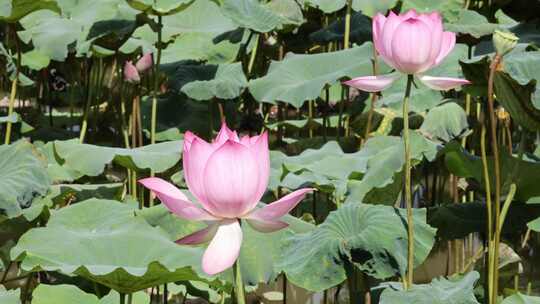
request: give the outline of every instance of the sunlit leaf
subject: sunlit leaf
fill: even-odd
[[[349,261],[364,272],[376,278],[382,279],[405,273],[407,261],[407,235],[405,211],[386,206],[349,203],[332,212],[321,225],[311,232],[300,234],[290,237],[284,245],[285,249],[278,265],[286,273],[287,277],[293,284],[312,291],[321,291],[339,284],[346,279],[344,265],[345,261]],[[415,247],[415,265],[421,264],[426,258],[434,243],[435,230],[425,223],[425,209],[414,209]]]

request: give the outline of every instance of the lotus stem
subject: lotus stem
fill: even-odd
[[[15,79],[12,80],[12,83],[10,96],[8,110],[8,116],[10,116],[13,114],[14,104],[15,97],[17,92],[18,76],[18,74]],[[6,145],[10,144],[11,138],[12,123],[9,119],[6,126],[5,143]]]
[[[414,263],[414,228],[412,208],[411,185],[411,164],[410,151],[409,128],[409,99],[414,78],[414,75],[408,75],[407,84],[405,94],[403,101],[403,119],[404,123],[403,134],[404,145],[405,167],[405,198],[407,213],[408,251],[407,258],[407,267],[406,286],[411,287],[413,283]]]
[[[344,43],[344,49],[348,49],[349,48],[350,40],[350,36],[351,18],[352,4],[352,0],[347,0],[347,8],[345,20],[345,24]]]
[[[256,58],[259,42],[260,38],[257,34],[257,39],[255,39],[254,44],[254,46],[251,53],[250,58],[248,65],[248,76],[251,75],[252,69]]]
[[[373,117],[374,113],[375,105],[378,99],[378,97],[377,93],[372,93],[371,96],[371,100],[366,127],[364,138],[364,140],[368,140],[371,129]],[[376,76],[378,73],[378,59],[377,52],[375,47],[373,47],[373,53],[372,66],[373,76]]]
[[[163,28],[162,16],[158,16],[157,48],[157,52],[156,61],[154,65],[154,86],[152,103],[151,118],[151,144],[155,144],[157,117],[157,97],[159,89],[159,80],[160,68],[162,49],[162,26]]]
[[[237,259],[233,267],[235,268],[233,269],[235,284],[235,292],[237,303],[238,304],[245,304],[245,300],[244,287],[242,278],[241,273],[241,269],[240,264],[238,259]]]
[[[494,246],[493,259],[495,264],[493,270],[493,278],[492,301],[496,300],[498,292],[498,270],[497,263],[499,254],[498,249],[500,241],[500,236],[498,224],[500,220],[500,195],[501,189],[500,174],[499,151],[498,151],[496,119],[494,108],[494,77],[498,66],[502,59],[502,55],[496,54],[491,62],[488,83],[488,107],[490,119],[490,124],[491,146],[493,155],[495,176],[494,219],[494,223],[498,226],[495,226],[496,231],[494,237]]]
[[[88,125],[88,117],[91,105],[92,98],[93,92],[93,78],[94,80],[95,69],[92,68],[92,64],[90,63],[88,80],[87,83],[87,98],[85,108],[84,107],[83,119],[80,132],[79,141],[80,143],[84,143]]]
[[[502,230],[510,205],[515,195],[516,191],[516,184],[511,184],[510,189],[501,211],[500,220],[498,224],[498,233],[500,234]]]
[[[485,125],[482,125],[480,142],[481,146],[481,156],[483,167],[483,171],[485,186],[487,214],[488,248],[488,298],[489,296],[488,303],[492,303],[491,295],[493,280],[492,261],[493,263],[493,251],[494,251],[492,239],[493,233],[493,216],[491,194],[491,182],[489,174],[487,158],[486,151],[486,142],[485,144],[486,130]]]
[[[16,36],[15,39],[17,52],[17,56],[16,71],[15,78],[12,83],[8,108],[8,117],[12,115],[14,110],[15,97],[16,97],[18,82],[21,65],[21,52],[19,42]],[[9,144],[11,140],[12,122],[8,120],[6,127],[5,144]],[[16,28],[11,28],[14,30]],[[15,36],[15,32],[14,33]]]

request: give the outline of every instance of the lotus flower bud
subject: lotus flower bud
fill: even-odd
[[[510,32],[501,31],[496,29],[493,35],[493,44],[495,48],[498,55],[503,56],[513,50],[517,44],[519,39],[517,36]]]
[[[124,78],[127,82],[134,83],[139,83],[140,81],[140,76],[138,71],[131,61],[127,61],[125,64],[124,69]]]
[[[152,67],[153,63],[152,53],[148,53],[144,55],[137,61],[136,65],[137,70],[141,73],[145,72],[147,70],[151,67]]]

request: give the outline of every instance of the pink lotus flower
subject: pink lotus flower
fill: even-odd
[[[413,74],[428,87],[438,90],[447,90],[471,83],[464,79],[428,76],[423,73],[440,64],[455,46],[456,38],[455,33],[443,31],[442,16],[437,12],[426,14],[419,14],[414,10],[410,10],[404,14],[398,15],[391,12],[388,17],[378,13],[373,19],[372,26],[374,45],[378,53],[387,64],[403,74]],[[388,75],[358,77],[343,83],[368,92],[378,92],[387,88],[400,77],[398,73]]]
[[[126,61],[124,68],[124,76],[125,80],[131,83],[140,83],[140,73],[143,73],[151,67],[153,63],[152,55],[151,53],[147,53],[140,58],[134,66],[133,61]]]
[[[255,230],[266,233],[279,230],[288,226],[281,218],[293,209],[311,189],[301,189],[293,192],[276,201],[261,208],[256,207],[267,188],[270,170],[270,164],[267,133],[253,137],[245,136],[241,138],[224,124],[214,142],[209,143],[189,132],[185,133],[183,160],[184,176],[189,189],[201,206],[192,203],[178,188],[159,178],[148,178],[138,181],[152,191],[171,212],[184,219],[207,222],[208,227],[178,240],[178,244],[200,244],[211,240],[202,258],[202,267],[205,272],[211,275],[219,273],[232,266],[239,256],[243,236],[239,219],[245,219]]]

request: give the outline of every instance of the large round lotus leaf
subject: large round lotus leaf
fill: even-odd
[[[57,3],[61,10],[61,14],[50,10],[43,10],[35,11],[21,19],[20,23],[23,28],[18,34],[19,38],[26,43],[32,42],[34,48],[42,54],[54,60],[60,61],[64,61],[74,44],[79,56],[89,51],[90,41],[86,40],[93,24],[100,21],[115,19],[121,19],[134,20],[136,10],[131,9],[121,0],[82,1],[70,0],[58,0]]]
[[[520,293],[516,293],[504,299],[501,303],[502,304],[540,304],[540,297],[534,296],[530,296],[524,295]]]
[[[251,29],[258,32],[264,33],[269,32],[282,25],[286,20],[274,12],[269,8],[260,3],[258,0],[224,0],[222,7],[223,14],[224,14],[236,23],[240,27]]]
[[[432,140],[447,142],[457,138],[468,128],[467,115],[463,108],[454,102],[448,102],[432,109],[428,112],[420,129],[420,132]]]
[[[214,98],[225,99],[232,99],[239,96],[247,85],[247,80],[243,72],[241,63],[235,63],[231,64],[222,64],[218,66],[213,78],[208,80],[198,80],[189,82],[180,89],[189,97],[196,100],[210,100]]]
[[[20,304],[20,290],[12,290],[6,291],[3,286],[0,286],[0,303],[5,304]]]
[[[446,279],[434,279],[430,284],[414,285],[407,290],[403,290],[402,284],[398,283],[388,283],[389,286],[382,292],[379,304],[393,304],[397,303],[404,304],[479,304],[474,295],[474,287],[475,283],[479,278],[478,272],[471,272],[462,277]]]
[[[23,213],[23,208],[29,207],[33,199],[46,193],[51,183],[46,170],[46,164],[31,143],[24,141],[20,141],[10,145],[0,145],[0,217],[5,216],[9,218],[19,216]]]
[[[71,304],[75,303],[80,304],[119,304],[120,296],[117,292],[112,291],[106,296],[100,299],[93,294],[89,294],[72,285],[49,285],[41,284],[32,292],[32,304]],[[132,295],[132,304],[145,304],[149,303],[149,295],[142,292],[138,292],[133,294]]]
[[[47,226],[33,229],[21,237],[17,245],[11,252],[11,257],[21,261],[22,268],[28,271],[47,270],[79,275],[107,286],[119,292],[129,293],[160,284],[182,280],[194,280],[198,278],[195,272],[200,270],[201,249],[178,245],[161,229],[152,227],[141,217],[135,215],[135,210],[128,205],[115,201],[92,199],[53,212]]]
[[[495,30],[499,28],[499,24],[489,23],[488,20],[484,16],[475,11],[471,10],[464,9],[459,12],[458,18],[454,23],[445,24],[445,30],[463,34],[468,34],[476,38],[492,34]]]
[[[362,201],[367,194],[372,190],[378,188],[382,188],[393,183],[397,173],[402,171],[404,164],[403,140],[399,137],[393,136],[377,136],[369,139],[364,145],[357,156],[366,160],[366,170],[361,172],[364,174],[360,180],[351,179],[348,184],[349,194],[347,201],[357,202]],[[437,148],[436,144],[430,141],[418,133],[413,131],[410,133],[411,143],[411,158],[413,162],[423,160],[424,158],[430,161],[434,159],[437,153]],[[379,204],[393,204],[393,201],[380,201]]]
[[[278,262],[277,267],[285,272],[289,280],[294,284],[306,289],[314,291],[321,291],[337,285],[346,280],[346,273],[344,267],[345,261],[349,261],[364,272],[378,279],[385,279],[405,272],[407,263],[407,242],[406,211],[387,206],[349,203],[332,212],[323,223],[310,232],[296,235],[289,238],[284,244],[283,254]],[[435,229],[426,224],[426,209],[415,209],[413,214],[415,235],[415,254],[414,259],[415,265],[420,265],[427,257],[434,243]]]
[[[171,15],[181,11],[185,9],[191,5],[195,0],[127,0],[127,3],[132,7],[138,10],[149,14],[156,15]]]
[[[163,17],[163,40],[167,41],[178,36],[188,33],[203,33],[210,34],[214,37],[225,32],[234,30],[237,26],[228,18],[223,13],[219,5],[215,2],[211,0],[197,0],[185,10],[174,15]]]
[[[414,9],[419,12],[424,13],[436,11],[442,14],[445,20],[452,22],[457,19],[460,11],[465,5],[465,0],[441,0],[437,1],[427,0],[407,0],[403,2],[401,10],[402,12],[406,11],[410,9]]]
[[[307,55],[287,54],[283,61],[272,61],[268,73],[263,77],[250,81],[249,89],[256,100],[275,104],[280,101],[287,102],[298,108],[307,100],[317,99],[325,85],[330,85],[345,77],[357,77],[371,74],[372,68],[371,60],[373,52],[371,43],[366,43],[361,46],[335,52]]]
[[[250,285],[256,285],[259,283],[266,283],[274,280],[281,271],[276,266],[276,264],[283,253],[280,245],[284,239],[298,233],[310,231],[313,227],[312,225],[288,215],[286,215],[283,220],[289,224],[288,228],[272,233],[260,233],[251,228],[249,224],[243,223],[242,227],[244,235],[239,259],[244,283]],[[151,224],[159,227],[167,231],[174,239],[178,239],[205,227],[203,223],[184,220],[173,215],[162,206],[145,209],[139,213]],[[218,277],[233,283],[232,270],[228,270]],[[196,248],[205,249],[206,245]]]
[[[79,172],[84,175],[92,176],[96,176],[102,173],[106,165],[114,162],[122,166],[135,170],[142,170],[151,169],[155,172],[159,173],[171,168],[180,161],[183,141],[164,142],[132,149],[105,147],[87,144],[81,144],[76,140],[69,140],[67,141],[55,141],[55,150],[59,158],[64,161],[63,166],[67,167]]]

